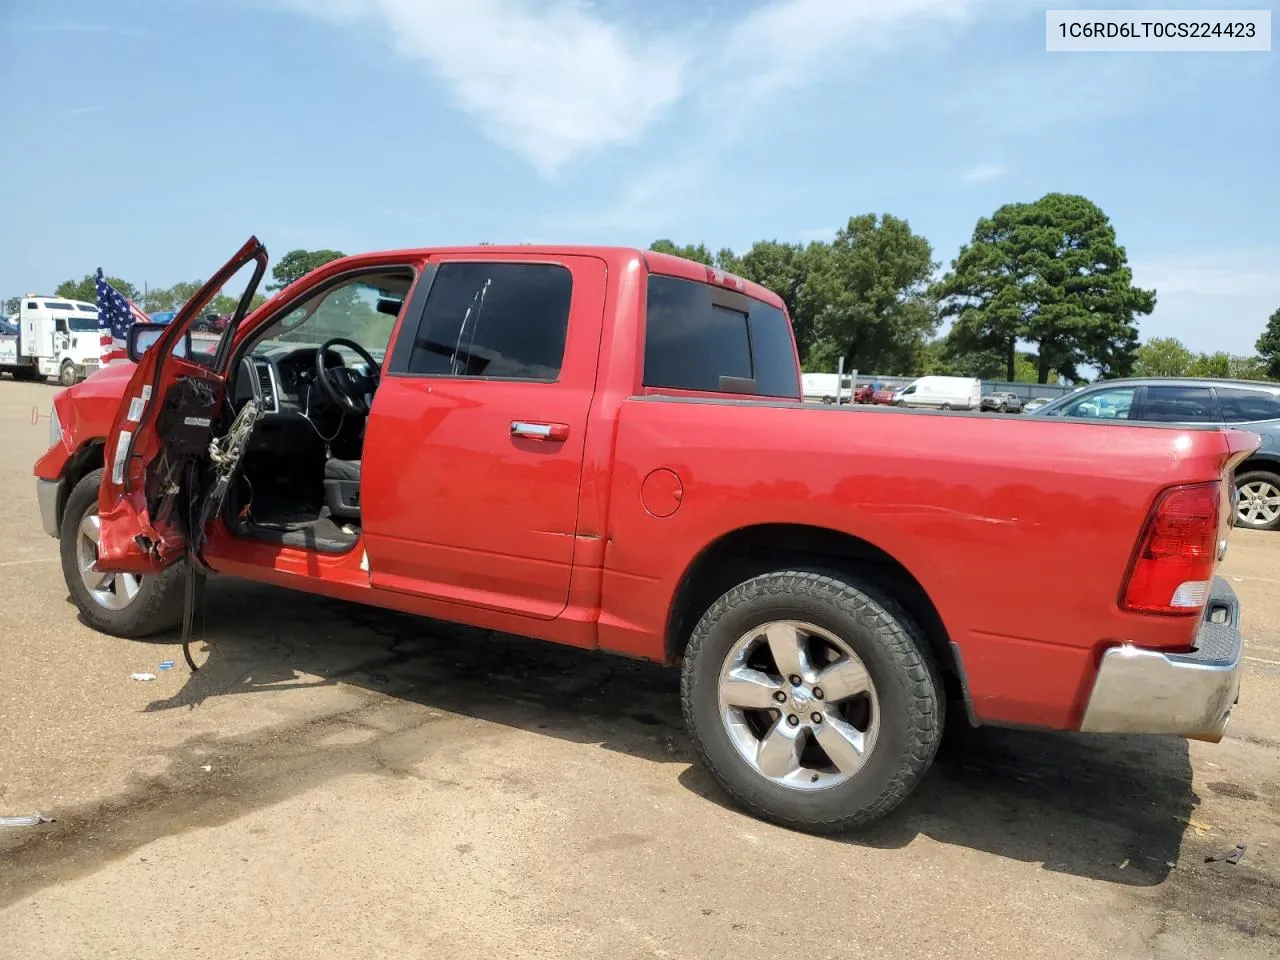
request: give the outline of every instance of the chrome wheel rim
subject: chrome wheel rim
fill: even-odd
[[[790,789],[809,791],[828,789],[850,781],[865,765],[875,747],[880,725],[877,692],[865,666],[848,644],[829,631],[809,623],[788,620],[767,622],[743,634],[729,651],[719,678],[719,711],[725,731],[742,758],[759,776]]]
[[[100,519],[95,508],[91,508],[81,517],[76,536],[76,555],[78,572],[89,596],[100,607],[110,610],[123,610],[135,601],[141,589],[142,577],[127,573],[106,573],[96,570],[100,533]]]
[[[1255,480],[1240,485],[1238,489],[1239,497],[1237,504],[1237,518],[1240,523],[1250,526],[1260,526],[1274,522],[1280,515],[1280,486],[1272,482],[1264,480]]]

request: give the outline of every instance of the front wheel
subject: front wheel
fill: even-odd
[[[59,382],[62,386],[67,387],[74,386],[78,380],[78,375],[74,364],[70,361],[65,361],[61,366],[59,376]]]
[[[686,650],[681,681],[684,716],[706,768],[727,794],[753,815],[786,827],[816,833],[836,833],[876,820],[895,808],[910,793],[932,761],[943,731],[943,695],[936,668],[920,632],[898,605],[850,579],[816,572],[791,570],[760,575],[726,592],[700,619]]]
[[[1236,510],[1236,526],[1260,530],[1280,530],[1280,476],[1266,471],[1251,471],[1237,476],[1235,481],[1238,498]]]
[[[65,581],[73,601],[88,624],[101,632],[124,638],[139,638],[171,629],[181,624],[185,567],[180,562],[156,575],[141,576],[123,573],[114,574],[97,572],[94,568],[99,537],[98,495],[103,470],[98,469],[85,476],[71,492],[64,511],[60,539],[61,562]]]

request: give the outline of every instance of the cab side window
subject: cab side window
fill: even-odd
[[[564,265],[548,263],[479,262],[445,262],[438,266],[402,372],[412,375],[527,380],[552,382],[558,379],[563,364],[572,296],[572,272]]]

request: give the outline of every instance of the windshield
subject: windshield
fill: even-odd
[[[361,276],[322,291],[296,305],[271,324],[266,336],[255,344],[253,352],[262,356],[294,350],[304,346],[317,347],[331,338],[340,337],[354,341],[381,362],[399,312],[413,279],[412,273],[405,270]]]
[[[77,315],[64,318],[71,332],[93,332],[98,330],[98,321],[97,316]]]

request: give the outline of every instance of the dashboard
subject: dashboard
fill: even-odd
[[[254,396],[254,379],[260,389],[265,413],[268,418],[313,415],[320,409],[333,409],[333,403],[318,383],[315,365],[316,346],[283,351],[262,345],[242,360],[231,399],[237,409]],[[326,366],[339,367],[344,365],[343,357],[331,349],[326,355]],[[362,361],[344,364],[363,373],[366,366]]]

